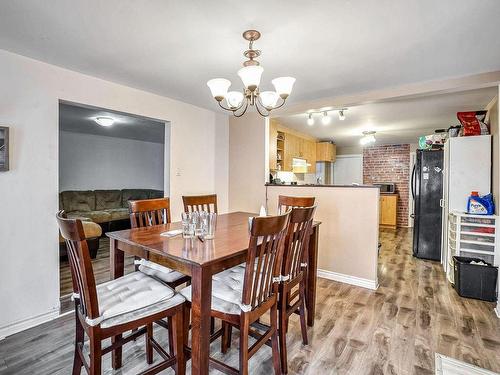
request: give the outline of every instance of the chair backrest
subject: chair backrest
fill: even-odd
[[[56,215],[61,234],[66,242],[74,293],[78,294],[80,302],[79,306],[84,316],[90,319],[95,319],[99,317],[99,309],[94,275],[90,255],[81,220],[77,219],[68,219],[63,211],[59,211]]]
[[[217,213],[217,194],[210,194],[212,195],[192,196],[182,196],[184,207],[184,211],[186,212],[201,211],[205,211],[213,213]]]
[[[314,206],[315,201],[315,197],[302,197],[288,196],[284,196],[280,195],[278,198],[278,212],[281,213],[287,212],[289,210],[296,207],[309,207]]]
[[[242,303],[252,309],[267,301],[277,290],[281,272],[283,252],[284,248],[287,227],[290,213],[288,212],[280,216],[255,217],[252,221],[244,281],[243,288]]]
[[[286,238],[283,259],[282,276],[289,280],[295,279],[302,271],[304,262],[306,261],[306,254],[309,243],[314,214],[316,207],[312,206],[313,207],[299,207],[293,208],[290,214],[290,224],[289,222]]]
[[[158,198],[156,199],[139,200],[129,201],[128,203],[129,207],[131,227],[133,228],[166,224],[171,222],[170,202],[169,198]]]

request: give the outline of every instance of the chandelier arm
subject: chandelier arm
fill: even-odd
[[[262,113],[259,107],[260,107],[259,104],[262,105],[262,104],[258,98],[255,103],[255,106],[257,111],[260,115],[264,117],[268,117],[270,115],[270,111],[266,108],[263,106],[266,109],[267,113],[267,114]]]
[[[240,114],[236,114],[236,111],[233,111],[233,115],[236,117],[240,117],[244,115],[246,113],[248,106],[248,100],[245,100],[246,104],[244,109],[243,110]],[[239,107],[239,109],[241,108],[243,104]]]
[[[281,98],[282,102],[279,106],[273,108],[273,110],[276,109],[280,108],[285,104],[286,100],[286,99]]]
[[[234,112],[233,109],[225,107],[221,104],[222,102],[223,101],[218,101],[219,106],[223,109],[227,111],[231,111]]]

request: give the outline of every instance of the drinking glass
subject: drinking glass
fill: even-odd
[[[205,228],[204,232],[206,240],[207,239],[213,239],[215,236],[216,227],[217,219],[217,214],[215,213],[207,213],[205,223]]]
[[[194,223],[192,212],[183,212],[181,215],[182,225],[183,237],[186,238],[190,238],[194,237],[195,233],[195,221]]]
[[[199,211],[201,212],[193,212],[195,220],[195,235],[198,236],[204,236],[204,231],[206,223],[207,212],[203,211]]]

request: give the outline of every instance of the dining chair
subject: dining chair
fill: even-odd
[[[279,195],[278,200],[278,213],[283,213],[295,207],[310,207],[314,205],[315,201],[315,197],[305,197],[287,196]]]
[[[163,361],[148,368],[142,374],[155,374],[169,367],[173,367],[177,375],[185,374],[183,309],[185,304],[184,297],[159,281],[140,272],[135,272],[96,286],[88,247],[83,230],[82,222],[78,219],[68,219],[63,211],[58,211],[57,219],[61,234],[66,241],[73,287],[73,295],[75,302],[75,348],[72,374],[80,374],[82,365],[90,375],[100,374],[102,356],[145,334],[146,338],[146,361],[150,366],[153,362],[153,349],[162,357]],[[169,355],[153,337],[153,322],[172,316],[174,328],[174,355]],[[89,362],[84,354],[85,333],[89,340]],[[111,345],[103,347],[101,342],[111,337]],[[133,330],[124,338],[123,333]]]
[[[212,195],[188,196],[182,196],[184,208],[184,212],[202,211],[206,211],[212,213],[217,213],[217,194],[210,194]]]
[[[281,276],[282,259],[289,216],[289,212],[279,216],[255,217],[252,221],[246,263],[229,269],[213,276],[212,285],[212,305],[211,316],[221,319],[223,332],[231,325],[240,329],[239,370],[232,367],[210,356],[210,364],[218,370],[228,374],[248,374],[248,361],[270,338],[272,349],[274,373],[280,375],[280,361],[277,330],[278,326],[277,319],[278,289]],[[257,334],[250,325],[268,312],[270,313],[270,324],[267,330],[262,334]],[[191,302],[191,285],[180,291]],[[249,348],[249,335],[255,336],[259,336],[256,342]]]
[[[137,228],[171,223],[171,217],[170,202],[169,198],[156,198],[158,199],[137,200],[129,201],[130,224],[132,228]],[[175,288],[183,283],[190,282],[190,277],[169,268],[144,259],[136,259],[134,262],[139,271],[156,278],[165,283],[172,288]]]
[[[307,251],[312,228],[314,214],[316,207],[296,207],[292,209],[285,242],[281,274],[281,279],[278,290],[279,343],[282,373],[287,374],[287,355],[286,336],[288,328],[288,321],[290,316],[295,313],[299,313],[303,345],[308,344],[305,310],[307,261]],[[294,289],[298,286],[298,290]]]

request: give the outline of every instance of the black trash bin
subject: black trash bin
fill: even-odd
[[[454,264],[454,269],[455,289],[460,296],[493,302],[497,300],[496,290],[498,267],[492,265],[478,258],[463,257],[457,256],[453,256]],[[483,265],[471,264],[472,261],[485,263],[488,265]]]

